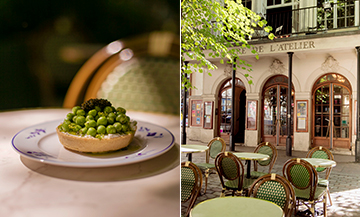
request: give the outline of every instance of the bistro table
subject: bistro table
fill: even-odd
[[[239,158],[243,160],[246,160],[247,168],[247,173],[246,178],[248,178],[248,180],[251,176],[251,161],[254,160],[266,160],[271,156],[264,154],[249,152],[234,152],[233,154]]]
[[[0,199],[1,203],[0,210],[0,216],[15,217],[22,216],[33,217],[44,216],[61,217],[65,216],[70,217],[96,217],[101,216],[112,217],[125,216],[129,217],[148,216],[156,217],[161,216],[178,216],[180,212],[180,147],[177,142],[166,152],[161,155],[145,161],[125,165],[98,167],[81,167],[53,165],[21,156],[12,146],[12,138],[24,129],[34,125],[55,120],[63,120],[70,109],[57,108],[49,109],[28,109],[13,111],[6,111],[0,112]],[[150,123],[164,127],[174,135],[176,142],[180,141],[180,129],[177,115],[153,114],[127,111],[127,115],[133,119]]]
[[[336,166],[336,162],[332,160],[327,159],[315,158],[301,158],[304,160],[308,162],[316,168],[319,167],[325,168],[330,167],[334,167]]]
[[[217,198],[206,200],[198,204],[192,209],[190,213],[190,217],[216,217],[220,216],[229,217],[237,217],[241,216],[252,217],[258,217],[262,216],[271,217],[280,217],[284,216],[283,210],[279,206],[272,202],[256,198],[248,197],[221,197]]]
[[[188,161],[192,161],[192,153],[196,153],[205,152],[210,148],[208,146],[200,145],[184,144],[182,145],[181,146],[181,151],[182,153],[186,153],[188,156]]]

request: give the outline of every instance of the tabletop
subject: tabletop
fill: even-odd
[[[12,146],[12,138],[20,131],[28,127],[50,121],[63,119],[71,110],[59,108],[28,109],[13,111],[0,112],[0,199],[1,203],[0,210],[0,216],[15,217],[20,216],[35,217],[39,216],[96,217],[100,216],[109,217],[125,216],[129,217],[148,216],[178,216],[180,212],[180,148],[178,144],[180,140],[180,129],[178,116],[127,111],[127,115],[133,119],[139,120],[161,126],[169,130],[175,136],[175,145],[169,150],[160,156],[141,162],[125,165],[94,168],[82,168],[53,165],[44,163],[20,156]]]
[[[233,154],[239,158],[245,160],[267,160],[270,156],[265,154],[249,152],[234,152]]]
[[[332,160],[327,159],[315,158],[303,158],[301,159],[305,160],[315,167],[332,167],[336,166],[336,162]]]
[[[204,152],[210,148],[208,146],[200,145],[193,145],[189,144],[187,145],[181,145],[181,152],[184,153],[193,153]]]
[[[279,206],[274,203],[264,200],[255,198],[247,197],[220,197],[218,198],[210,199],[202,202],[196,205],[192,210],[190,214],[191,217],[213,217],[217,216],[236,217],[240,216],[253,217],[265,216],[270,217],[279,217],[283,216],[283,210]]]

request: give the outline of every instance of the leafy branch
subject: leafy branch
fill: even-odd
[[[236,67],[246,71],[245,77],[248,76],[252,66],[240,58],[244,49],[250,49],[257,59],[259,58],[257,51],[248,43],[255,31],[254,29],[259,27],[268,33],[273,29],[269,26],[266,26],[267,22],[254,12],[233,0],[225,0],[224,5],[214,0],[182,0],[181,5],[181,57],[183,62],[191,60],[186,68],[182,63],[182,85],[186,88],[193,88],[186,75],[196,72],[201,73],[207,72],[209,76],[213,76],[210,71],[217,69],[217,66],[209,60],[211,58],[219,60],[221,64],[227,63],[230,64],[235,64]],[[267,37],[273,40],[274,36],[271,32]],[[249,80],[250,84],[253,81]]]

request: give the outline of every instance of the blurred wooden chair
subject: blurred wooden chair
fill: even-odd
[[[206,161],[202,163],[196,163],[196,164],[201,170],[204,173],[205,179],[204,195],[206,193],[208,178],[209,174],[210,176],[211,171],[216,171],[215,164],[212,162],[210,162],[210,158],[214,160],[219,153],[221,153],[225,152],[226,148],[226,144],[224,140],[222,138],[218,137],[214,138],[208,143],[208,145],[209,149],[206,152]]]
[[[181,216],[188,217],[190,212],[190,211],[194,205],[199,194],[201,190],[202,184],[202,174],[199,168],[193,163],[189,161],[185,162],[181,162],[181,203],[188,203],[185,214]]]
[[[274,174],[267,174],[258,178],[251,186],[248,193],[248,196],[270,201],[276,204],[282,208],[285,215],[285,217],[291,217],[292,211],[295,207],[296,203],[296,199],[294,190],[292,186],[286,178],[277,174],[273,173]]]
[[[70,108],[92,98],[105,98],[114,104],[115,107],[121,106],[129,110],[173,114],[179,114],[180,88],[180,78],[179,74],[180,66],[180,41],[178,36],[168,32],[153,32],[148,34],[128,39],[118,40],[111,43],[104,47],[92,56],[80,69],[73,79],[69,87],[65,97],[63,107]]]
[[[307,153],[306,158],[318,158],[325,159],[334,160],[334,157],[330,150],[321,146],[318,146],[313,148]],[[326,177],[322,178],[319,177],[318,185],[321,186],[326,187],[327,189],[327,193],[329,200],[331,206],[332,204],[332,202],[329,189],[329,178],[332,168],[332,167],[323,168],[321,167],[317,167],[316,170],[319,173],[325,172],[325,176]]]

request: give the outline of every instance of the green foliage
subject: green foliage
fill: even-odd
[[[185,59],[191,59],[193,63],[189,63],[187,68],[182,64],[182,83],[183,87],[188,88],[192,87],[185,74],[190,74],[194,72],[201,72],[214,70],[218,67],[207,59],[210,58],[218,58],[221,64],[227,63],[232,64],[236,58],[235,66],[250,73],[252,66],[239,58],[243,51],[242,49],[250,49],[257,59],[259,58],[258,54],[255,50],[248,42],[254,32],[254,28],[259,27],[269,32],[273,29],[269,26],[266,26],[266,20],[262,20],[260,16],[242,5],[237,3],[233,0],[224,0],[225,6],[214,0],[181,0],[181,55],[182,61],[184,64]],[[272,40],[275,36],[271,33],[268,38]],[[253,83],[250,79],[249,84]]]

